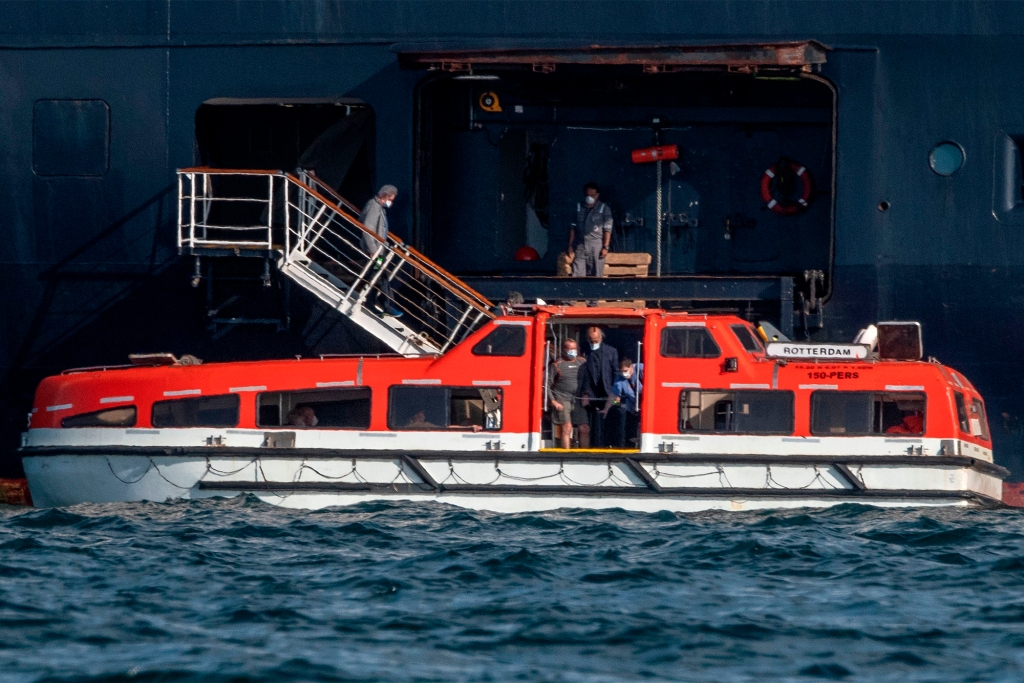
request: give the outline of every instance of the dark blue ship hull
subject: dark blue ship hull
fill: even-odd
[[[723,279],[737,288],[715,297],[646,290],[667,305],[726,307],[772,317],[799,336],[845,341],[878,319],[921,320],[927,353],[965,372],[987,399],[997,461],[1024,478],[1024,319],[1024,188],[1018,139],[1024,143],[1024,80],[1017,71],[1024,48],[1024,10],[1017,3],[936,1],[732,2],[358,2],[259,0],[216,1],[0,2],[0,77],[2,281],[3,454],[7,474],[18,471],[14,450],[36,381],[67,366],[121,363],[129,352],[156,350],[195,354],[211,360],[368,350],[372,343],[275,277],[265,288],[260,260],[215,263],[192,288],[193,263],[176,251],[176,169],[201,164],[284,168],[313,160],[345,195],[361,204],[377,182],[400,187],[391,229],[489,294],[515,284],[537,295],[572,297],[571,283],[539,280],[553,274],[583,182],[597,179],[618,215],[617,250],[652,252],[655,215],[653,168],[631,165],[629,149],[662,142],[681,146],[678,169],[664,180],[678,202],[665,226],[665,276]],[[767,210],[759,193],[760,174],[781,156],[806,165],[816,180],[809,209],[790,219]],[[546,232],[546,252],[540,262],[515,262],[514,249],[533,238],[522,217],[527,206]],[[929,152],[946,141],[963,151],[962,166],[947,176],[936,172]],[[502,99],[502,112],[484,111],[478,96],[494,90]],[[776,279],[781,285],[748,295],[750,278]],[[790,62],[777,60],[779,45],[811,50]],[[622,296],[640,295],[622,283]]]

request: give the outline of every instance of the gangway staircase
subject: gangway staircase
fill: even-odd
[[[390,235],[384,241],[358,221],[359,210],[310,172],[296,172],[191,168],[178,171],[178,247],[180,253],[237,255],[256,252],[274,255],[280,272],[396,352],[410,357],[443,353],[493,316],[490,301],[398,238]],[[383,278],[390,282],[394,306],[404,314],[400,318],[386,314],[376,306],[368,305]],[[381,308],[388,306],[382,294],[375,299]]]

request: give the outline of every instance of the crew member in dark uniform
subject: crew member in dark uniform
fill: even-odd
[[[616,349],[604,343],[604,333],[598,326],[587,327],[587,339],[589,343],[589,351],[586,356],[586,364],[580,373],[578,394],[581,398],[581,404],[586,408],[589,415],[591,443],[593,447],[607,447],[608,442],[605,430],[605,414],[603,410],[608,397],[613,394],[613,386],[619,372],[619,357]]]
[[[549,369],[549,399],[552,423],[560,429],[560,441],[562,448],[570,449],[574,424],[579,426],[578,440],[581,448],[589,448],[589,430],[588,417],[579,404],[579,400],[576,394],[578,388],[580,369],[585,366],[586,361],[578,355],[577,342],[568,338],[562,345],[561,357],[552,362]]]
[[[577,223],[570,228],[569,245],[567,254],[572,265],[572,276],[576,277],[591,276],[602,277],[612,235],[613,221],[610,208],[599,200],[599,188],[596,183],[590,182],[584,186],[585,200],[583,204],[578,206]]]

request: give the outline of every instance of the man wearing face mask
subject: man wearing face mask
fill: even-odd
[[[588,448],[590,444],[588,417],[581,408],[576,397],[579,380],[579,374],[586,361],[578,356],[577,344],[574,340],[568,339],[563,343],[560,357],[551,363],[549,370],[549,402],[552,410],[551,418],[556,430],[560,430],[559,438],[561,447],[567,449],[571,447],[574,424],[579,426],[578,440],[580,448]]]
[[[605,426],[606,413],[602,410],[608,398],[613,395],[613,387],[619,372],[619,359],[618,352],[614,347],[604,344],[604,333],[598,326],[590,326],[586,332],[589,350],[586,356],[586,364],[580,373],[580,379],[577,392],[581,399],[581,404],[586,408],[589,415],[591,443],[594,447],[607,447],[608,443]]]
[[[377,194],[366,203],[359,219],[364,226],[386,243],[389,230],[386,210],[391,207],[397,195],[397,188],[392,185],[383,185]],[[398,317],[403,313],[395,307],[389,280],[381,275],[376,284],[376,291],[370,293],[367,299],[367,304],[389,316]],[[366,254],[373,257],[382,245],[368,233],[362,233],[362,247]],[[379,268],[383,258],[383,252],[376,256],[373,268],[366,277],[373,277],[373,273]],[[379,301],[378,292],[384,296],[383,305]]]
[[[577,223],[570,227],[569,245],[567,255],[572,265],[572,275],[576,277],[591,276],[602,277],[605,261],[609,248],[612,234],[613,222],[610,208],[599,199],[600,193],[596,183],[588,182],[584,187],[585,196],[583,204],[577,206]]]

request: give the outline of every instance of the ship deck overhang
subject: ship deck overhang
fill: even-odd
[[[654,71],[666,68],[701,67],[754,68],[761,67],[808,68],[826,62],[827,47],[816,41],[802,41],[759,43],[659,45],[630,45],[608,46],[601,45],[553,46],[520,45],[498,48],[467,45],[411,44],[394,46],[401,65],[406,68],[423,68],[446,71],[468,71],[475,66],[502,67],[527,65],[539,71],[560,64],[622,66],[636,65]]]

